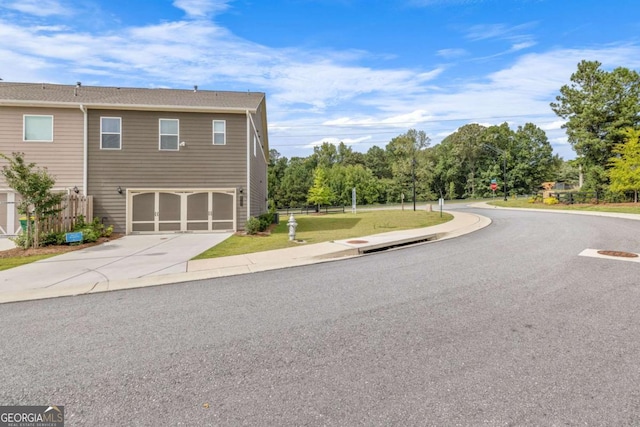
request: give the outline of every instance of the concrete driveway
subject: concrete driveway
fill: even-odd
[[[64,254],[26,265],[0,272],[0,292],[13,292],[33,289],[62,288],[83,285],[90,285],[102,282],[118,281],[187,272],[187,260],[228,238],[233,233],[216,233],[214,234],[173,234],[151,235],[130,235],[96,246]]]

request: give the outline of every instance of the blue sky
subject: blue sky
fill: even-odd
[[[202,89],[266,92],[271,146],[287,157],[310,155],[315,144],[343,141],[362,153],[374,145],[384,147],[390,139],[412,128],[426,131],[434,145],[466,123],[489,125],[507,122],[514,128],[531,121],[546,131],[556,153],[567,159],[574,157],[559,120],[548,107],[582,59],[602,61],[605,70],[621,66],[640,69],[640,4],[635,0],[427,0],[148,0],[0,0],[0,78],[6,81],[118,86],[189,88],[196,84]]]

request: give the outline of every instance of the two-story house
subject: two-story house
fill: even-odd
[[[73,190],[93,196],[93,214],[117,232],[200,232],[243,229],[247,218],[267,211],[267,182],[268,138],[265,94],[261,93],[190,90],[96,87],[76,85],[33,84],[0,82],[0,152],[10,155],[13,151],[24,152],[26,160],[47,168],[56,179],[57,191]],[[0,178],[0,232],[14,235],[16,214],[12,210],[15,195]]]

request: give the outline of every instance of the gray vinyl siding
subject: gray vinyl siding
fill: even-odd
[[[104,220],[105,224],[114,226],[115,231],[124,233],[126,225],[126,188],[168,189],[173,188],[233,188],[246,187],[247,178],[246,165],[246,114],[180,113],[145,111],[89,110],[89,145],[88,154],[89,176],[89,194],[94,195],[94,215]],[[100,117],[122,117],[122,130],[121,150],[100,150]],[[186,141],[186,147],[180,147],[179,151],[159,151],[159,120],[161,119],[179,119],[179,141]],[[226,145],[213,145],[212,123],[214,119],[226,121]],[[241,207],[238,196],[237,216],[239,229],[244,227],[247,203],[244,199]],[[117,187],[122,187],[123,195],[116,192]]]
[[[80,109],[50,108],[0,107],[0,152],[10,156],[13,152],[23,152],[27,162],[36,164],[41,167],[46,167],[48,171],[56,180],[55,189],[72,188],[76,185],[82,192],[83,180],[84,134],[84,116]],[[53,116],[53,142],[23,142],[23,116],[25,115],[48,115]],[[0,188],[7,188],[4,178],[0,177]],[[0,160],[0,166],[6,164],[5,160]]]
[[[257,155],[254,156],[253,147],[253,134],[251,142],[251,164],[250,168],[251,196],[251,216],[257,216],[267,211],[267,165],[264,152],[265,148],[266,128],[262,120],[262,110],[265,106],[263,100],[256,114],[252,115],[255,124],[257,129],[258,139]]]

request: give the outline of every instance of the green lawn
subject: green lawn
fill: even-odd
[[[452,216],[443,212],[442,219],[439,212],[433,212],[406,210],[379,210],[356,213],[333,214],[319,215],[295,215],[298,226],[296,232],[296,239],[306,243],[289,242],[287,222],[288,218],[281,216],[279,225],[274,228],[270,235],[247,236],[241,235],[234,235],[220,244],[204,252],[192,259],[203,259],[250,253],[298,246],[302,244],[309,244],[364,236],[392,231],[426,227],[435,225],[452,220]]]
[[[578,204],[568,205],[562,204],[550,205],[546,205],[542,203],[530,203],[524,199],[516,199],[518,200],[498,201],[493,201],[489,202],[490,205],[494,205],[500,207],[526,208],[559,210],[572,210],[589,211],[612,212],[623,213],[640,214],[640,203],[636,206],[631,206],[628,204]]]
[[[0,271],[5,270],[23,265],[44,259],[49,258],[57,254],[46,254],[44,255],[35,255],[23,257],[0,258]]]

